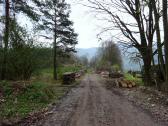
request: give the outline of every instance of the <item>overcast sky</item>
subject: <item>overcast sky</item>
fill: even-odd
[[[96,19],[92,13],[89,13],[89,8],[85,7],[84,6],[73,2],[73,0],[67,0],[67,2],[71,4],[71,11],[72,11],[70,15],[71,20],[74,22],[74,26],[75,30],[78,34],[79,35],[78,38],[79,44],[75,47],[79,48],[83,48],[98,47],[100,44],[100,42],[98,42],[97,35],[100,32],[98,26],[99,28],[98,23]]]
[[[100,21],[95,17],[95,13],[94,12],[90,10],[90,8],[84,6],[76,2],[79,0],[66,0],[71,6],[71,11],[70,18],[74,23],[75,32],[78,34],[78,45],[75,47],[80,48],[86,48],[97,47],[101,45],[100,41],[98,41],[97,35],[102,29],[104,27],[108,26],[107,22]],[[28,19],[20,15],[16,18],[22,19],[18,22],[23,25],[29,29],[30,29],[31,24],[28,20]],[[112,37],[111,33],[106,33],[106,35],[103,34],[103,40],[109,40],[111,36]],[[83,0],[86,5],[87,0]],[[112,33],[114,34],[117,32],[115,31]]]
[[[81,3],[88,5],[88,4],[87,0],[66,0],[71,6],[71,10],[70,19],[74,22],[74,26],[75,30],[78,34],[79,35],[78,38],[79,44],[75,47],[80,48],[87,48],[96,47],[100,46],[101,43],[97,37],[97,33],[98,34],[105,28],[112,25],[111,23],[105,20],[104,21],[101,19],[105,19],[107,15],[106,15],[99,13],[99,14],[89,8],[77,3],[77,1],[84,1]],[[114,31],[109,31],[102,34],[98,37],[101,37],[103,41],[109,40],[112,39],[112,40],[117,42],[118,40],[119,39],[115,40],[115,37],[123,38],[121,37],[121,33],[120,31],[112,30]],[[126,20],[131,20],[124,15],[120,16]],[[110,11],[113,11],[113,8],[111,8],[112,10]],[[100,19],[102,20],[98,20],[98,18]]]
[[[77,1],[78,0],[66,0],[71,6],[71,11],[70,18],[74,23],[75,32],[78,34],[78,45],[75,47],[80,48],[84,48],[97,47],[101,44],[99,43],[97,38],[96,36],[98,32],[99,34],[98,26],[98,22],[97,22],[95,17],[89,12],[89,8],[85,7],[82,5],[75,3],[73,3]],[[21,24],[25,27],[29,26],[30,27],[31,25],[27,18],[23,17],[21,16],[23,15],[20,15],[16,18],[22,19],[18,21]],[[2,12],[2,7],[0,7],[0,12]],[[24,20],[26,21],[23,21]]]

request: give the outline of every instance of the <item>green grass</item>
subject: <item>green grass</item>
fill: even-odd
[[[62,74],[66,72],[76,72],[82,69],[82,67],[80,66],[72,66],[66,65],[68,66],[62,66],[58,68],[58,77],[60,77],[61,79]]]
[[[59,79],[61,79],[63,74],[63,73],[68,72],[76,72],[82,69],[82,66],[68,65],[66,66],[59,66],[57,70],[58,70],[58,75]],[[39,71],[41,77],[41,74],[44,78],[44,76],[49,78],[52,79],[53,77],[53,68],[47,68]]]
[[[137,85],[142,86],[143,84],[143,82],[141,78],[134,77],[130,74],[129,73],[125,73],[125,75],[124,75],[126,80],[132,81],[136,83]]]
[[[24,82],[17,82],[17,85],[13,82],[8,82],[6,81],[0,82],[0,92],[3,91],[3,95],[6,102],[0,103],[0,120],[3,119],[7,118],[7,119],[19,117],[19,118],[23,118],[27,116],[30,112],[39,111],[43,108],[47,107],[50,103],[58,102],[56,101],[61,98],[69,89],[73,87],[80,82],[78,80],[75,84],[69,85],[62,85],[60,80],[57,81],[53,80],[52,76],[52,69],[45,69],[40,71],[42,72],[36,77],[29,82],[25,84],[22,83]],[[74,72],[79,70],[79,68],[76,68],[68,66],[60,68],[59,73],[60,75],[65,72]]]
[[[0,118],[8,118],[17,116],[22,117],[24,117],[29,113],[33,111],[37,111],[45,107],[50,103],[54,102],[64,95],[66,91],[71,87],[69,86],[62,86],[58,84],[52,85],[54,84],[49,84],[41,82],[34,82],[31,84],[26,86],[18,92],[12,88],[11,84],[8,84],[8,86],[5,86],[3,89],[5,95],[4,96],[5,102],[0,105]]]

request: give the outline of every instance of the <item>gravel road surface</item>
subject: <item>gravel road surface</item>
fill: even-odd
[[[99,76],[95,74],[87,74],[84,78],[79,86],[73,89],[72,90],[61,102],[59,106],[54,106],[49,115],[34,124],[36,126],[164,126],[164,125],[160,123],[155,121],[152,117],[152,115],[139,107],[132,104],[132,103],[122,96],[115,91],[109,90],[106,89],[100,76]]]

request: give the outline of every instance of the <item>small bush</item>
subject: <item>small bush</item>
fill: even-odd
[[[126,80],[132,81],[139,85],[143,85],[143,82],[141,78],[133,77],[131,74],[127,73],[124,75]]]
[[[4,96],[8,96],[12,94],[13,90],[11,83],[9,83],[6,81],[1,81],[0,84],[0,86],[2,90],[2,92]]]
[[[7,51],[0,51],[0,57],[1,55],[0,62],[0,79],[11,80],[26,80],[30,79],[31,76],[35,69],[36,58],[35,56],[34,49],[35,49],[34,45],[34,41],[32,37],[30,37],[25,29],[21,27],[14,21],[13,21],[11,26],[11,30],[9,36],[10,43],[9,44],[9,49],[8,47]]]

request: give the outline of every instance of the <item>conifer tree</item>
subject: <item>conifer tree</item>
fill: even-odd
[[[62,51],[62,53],[68,52],[75,51],[75,49],[74,47],[77,43],[77,35],[72,27],[73,26],[73,22],[69,20],[70,8],[70,6],[64,1],[66,0],[49,0],[42,3],[41,4],[41,9],[40,9],[43,15],[42,14],[40,29],[44,30],[48,33],[52,33],[44,36],[45,37],[53,40],[53,47],[54,55],[53,59],[54,73],[54,79],[57,80],[57,59],[58,49]],[[53,38],[52,36],[53,34]]]

